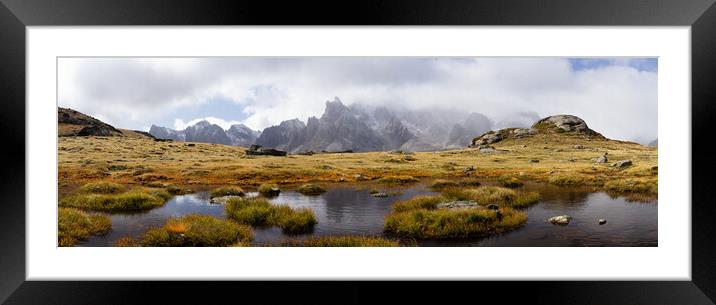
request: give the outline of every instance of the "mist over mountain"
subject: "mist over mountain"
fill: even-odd
[[[184,141],[210,143],[240,146],[249,146],[254,143],[260,132],[252,130],[243,124],[237,124],[233,125],[226,131],[218,125],[209,123],[208,121],[201,121],[193,125],[188,127],[183,130],[176,130],[155,125],[151,126],[149,132],[153,136],[162,139],[169,139],[177,141]]]
[[[535,112],[517,113],[513,116],[501,118],[496,122],[481,113],[447,109],[413,110],[399,107],[366,105],[358,103],[346,105],[337,97],[330,101],[326,101],[323,114],[319,117],[309,117],[305,123],[298,119],[286,120],[277,125],[267,127],[261,133],[241,124],[236,124],[225,130],[218,125],[205,121],[201,121],[182,130],[178,130],[152,125],[149,131],[155,137],[175,140],[223,144],[247,147],[254,144],[295,153],[307,151],[319,152],[326,151],[330,152],[351,150],[356,152],[397,150],[414,151],[429,151],[462,148],[468,146],[473,138],[495,128],[531,126],[539,117]]]
[[[468,113],[450,110],[424,110],[418,111],[399,108],[392,109],[385,106],[371,106],[359,104],[345,105],[337,97],[332,101],[326,101],[324,114],[320,118],[310,117],[305,125],[298,120],[285,121],[278,125],[266,128],[255,144],[288,151],[293,153],[305,151],[382,151],[399,149],[409,151],[426,151],[466,147],[474,137],[490,130],[494,124],[490,119],[479,113]]]

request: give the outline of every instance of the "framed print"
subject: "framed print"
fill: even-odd
[[[319,287],[349,303],[369,299],[371,292],[409,291],[407,299],[454,298],[437,292],[424,296],[418,291],[504,291],[522,301],[557,299],[567,303],[708,304],[715,296],[711,208],[707,188],[712,183],[708,128],[712,112],[716,11],[712,1],[623,3],[518,1],[486,3],[368,2],[341,8],[341,15],[318,13],[319,4],[305,3],[275,7],[248,1],[225,4],[72,2],[2,1],[2,83],[5,174],[2,214],[2,298],[9,304],[200,302],[226,297],[271,295],[278,303]],[[382,283],[353,283],[348,280],[390,280]],[[169,289],[183,293],[166,296]]]

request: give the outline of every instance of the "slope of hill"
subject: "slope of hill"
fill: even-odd
[[[155,138],[151,135],[142,131],[123,129],[116,128],[97,119],[72,109],[58,107],[58,137],[79,136],[114,136],[127,137],[150,138]]]

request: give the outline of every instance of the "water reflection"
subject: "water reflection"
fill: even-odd
[[[539,192],[542,196],[542,201],[536,205],[527,209],[528,221],[525,226],[517,230],[486,238],[451,240],[430,240],[417,242],[422,246],[658,246],[657,224],[658,210],[656,203],[627,202],[623,197],[612,197],[605,193],[595,193],[588,190],[558,187],[545,184],[527,184],[524,189]],[[255,244],[275,244],[290,239],[299,239],[313,236],[358,234],[363,235],[382,235],[384,216],[390,212],[391,205],[397,200],[408,199],[417,195],[431,193],[422,184],[406,188],[394,189],[379,187],[380,191],[397,194],[384,198],[372,197],[367,189],[357,189],[353,186],[340,185],[319,196],[305,196],[294,191],[284,190],[278,197],[269,198],[273,203],[312,209],[319,220],[312,235],[286,236],[277,228],[255,228]],[[134,214],[111,214],[113,230],[105,236],[92,237],[80,246],[112,246],[117,239],[126,236],[139,237],[151,227],[163,225],[167,218],[197,213],[224,218],[224,205],[209,203],[208,192],[173,197],[164,207]],[[567,214],[574,218],[568,226],[555,226],[545,221],[548,217]],[[607,219],[607,224],[601,225],[596,221],[601,218]],[[255,192],[247,196],[257,196]]]

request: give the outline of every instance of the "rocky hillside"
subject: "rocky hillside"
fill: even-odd
[[[570,115],[557,115],[544,118],[536,122],[529,128],[507,128],[494,131],[490,131],[472,140],[470,147],[486,147],[492,144],[508,139],[512,139],[530,137],[539,134],[562,134],[580,137],[587,140],[596,139],[605,139],[601,134],[589,128],[584,120],[576,116]]]
[[[97,119],[72,109],[58,107],[58,136],[62,137],[71,136],[113,136],[136,137],[146,137],[153,138],[150,134],[141,131],[121,129],[116,128]]]
[[[149,131],[150,134],[157,138],[164,139],[169,139],[177,141],[184,141],[219,144],[247,147],[253,144],[260,133],[251,129],[243,124],[237,124],[233,125],[226,131],[218,125],[210,123],[204,120],[197,123],[182,130],[176,130],[160,126],[152,125]]]

